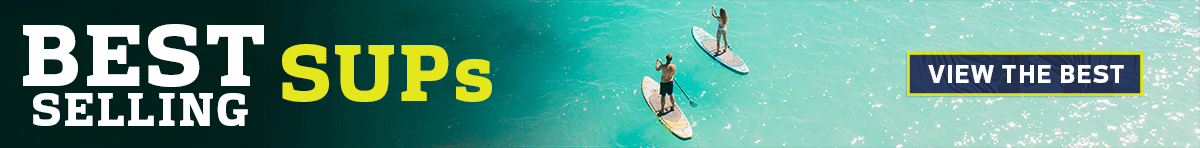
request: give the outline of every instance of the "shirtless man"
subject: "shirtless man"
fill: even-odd
[[[661,115],[667,112],[667,109],[672,109],[676,106],[675,102],[675,98],[673,95],[674,81],[673,76],[676,71],[676,66],[670,63],[672,60],[672,56],[669,52],[666,56],[667,63],[663,64],[661,59],[656,59],[655,71],[662,71],[662,73],[659,94],[663,96],[661,98],[663,102],[661,106],[665,107],[655,112]],[[672,106],[666,108],[666,98],[670,97],[670,101]]]
[[[718,15],[714,5],[712,15],[715,19],[716,17],[719,21],[719,29],[716,37],[718,49],[715,51],[713,51],[713,55],[718,55],[722,54],[728,50],[727,32],[726,25],[728,22],[728,17],[724,8],[721,8]],[[723,39],[725,43],[724,46],[720,46]]]

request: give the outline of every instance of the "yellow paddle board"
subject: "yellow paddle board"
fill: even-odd
[[[650,107],[652,114],[657,116],[664,127],[665,127],[677,137],[683,139],[690,139],[693,135],[690,123],[677,104],[674,106],[673,110],[660,116],[656,111],[660,110],[663,106],[663,101],[670,101],[671,98],[663,99],[659,92],[660,83],[648,76],[643,78],[642,87],[642,91],[647,103]],[[674,102],[667,102],[667,106],[671,106]]]

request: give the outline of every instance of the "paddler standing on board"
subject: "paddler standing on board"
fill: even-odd
[[[717,50],[713,51],[712,55],[719,55],[724,53],[728,51],[727,30],[726,25],[728,22],[728,17],[725,9],[720,7],[719,16],[716,9],[714,5],[713,7],[712,16],[718,19],[719,23],[719,27],[718,32],[716,35],[717,45]],[[721,45],[723,39],[724,41],[724,46]]]
[[[664,64],[661,59],[656,59],[655,71],[662,71],[661,81],[660,85],[659,94],[663,96],[661,97],[663,104],[662,103],[663,108],[657,111],[656,112],[660,115],[664,114],[670,111],[666,109],[674,109],[676,105],[675,102],[675,98],[673,95],[674,80],[673,77],[676,71],[676,66],[673,64],[671,64],[672,56],[669,52],[666,56],[666,63]],[[669,96],[671,107],[666,107],[666,100]]]

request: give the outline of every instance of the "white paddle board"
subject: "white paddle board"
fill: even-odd
[[[714,55],[713,52],[717,50],[717,41],[715,37],[701,28],[694,26],[692,32],[693,35],[696,42],[701,45],[701,49],[703,49],[707,55],[709,55],[715,59],[720,63],[726,67],[739,73],[745,74],[749,72],[748,66],[744,62],[743,60],[734,53],[734,50],[729,50],[719,55]]]

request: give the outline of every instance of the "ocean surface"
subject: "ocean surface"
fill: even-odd
[[[448,107],[457,112],[434,114],[407,112],[371,112],[375,121],[368,123],[328,123],[339,125],[373,125],[377,128],[311,133],[341,138],[342,143],[311,143],[315,144],[374,146],[420,145],[433,146],[498,146],[765,147],[1088,147],[1139,146],[1200,147],[1200,84],[1195,76],[1200,73],[1200,1],[953,1],[865,0],[861,1],[645,1],[623,2],[576,1],[378,2],[362,2],[331,7],[363,9],[364,13],[333,14],[377,19],[365,23],[395,25],[384,29],[343,28],[337,32],[362,33],[367,37],[332,42],[358,44],[355,40],[376,40],[383,44],[435,44],[445,47],[456,62],[466,58],[484,58],[492,62],[490,78],[496,86],[492,96],[483,103],[456,103]],[[905,52],[1144,52],[1144,97],[906,97]],[[694,139],[677,139],[662,126],[643,100],[639,85],[644,75],[657,79],[661,72],[653,70],[654,60],[673,53],[678,70],[678,102],[693,125]],[[694,25],[716,33],[717,20],[710,16],[712,6],[729,10],[729,45],[749,64],[750,74],[737,74],[714,61],[697,46],[690,33]],[[398,20],[385,18],[371,10],[389,10],[419,18]],[[445,13],[412,11],[392,7],[427,7],[446,7]],[[422,35],[419,39],[388,43],[395,36],[415,38],[412,34]],[[399,90],[394,90],[381,104],[399,100]],[[405,123],[417,128],[393,127],[390,123]],[[309,14],[318,18],[329,14]]]
[[[68,87],[21,87],[12,82],[6,119],[17,145],[71,144],[91,146],[159,146],[176,145],[206,147],[250,146],[255,147],[1121,147],[1200,147],[1200,61],[1200,0],[1096,1],[887,0],[647,1],[519,1],[497,0],[449,1],[321,1],[63,2],[7,5],[5,40],[14,42],[11,56],[22,57],[20,25],[64,24],[74,30],[78,42],[73,54],[80,59],[80,76]],[[906,97],[906,52],[1143,52],[1142,78],[1145,97]],[[206,66],[194,84],[180,88],[159,87],[144,83],[139,87],[88,87],[83,79],[90,67],[86,25],[139,25],[143,36],[162,24],[187,24],[203,30],[209,25],[265,25],[266,44],[245,46],[245,74],[254,76],[253,87],[221,87],[218,80],[225,72],[226,43],[190,47],[178,38],[164,39],[167,46],[192,50]],[[117,93],[119,98],[126,93],[243,93],[248,105],[230,107],[251,109],[245,127],[189,127],[123,128],[36,127],[28,123],[31,115],[39,115],[26,101],[39,93]],[[338,86],[342,59],[333,52],[335,45],[397,45],[390,66],[390,89],[385,98],[375,102],[355,102],[345,99]],[[676,100],[693,125],[694,138],[679,140],[661,125],[644,100],[639,86],[643,77],[660,78],[652,66],[670,52],[678,68]],[[278,65],[284,50],[299,43],[327,46],[327,64],[315,64],[315,57],[300,57],[297,63],[327,71],[331,86],[324,99],[313,102],[292,102],[280,98],[280,82],[295,82],[296,89],[314,88],[311,81],[290,76]],[[405,88],[403,45],[438,45],[448,51],[450,71],[442,80],[422,83],[429,101],[400,101]],[[718,21],[711,17],[711,6],[729,11],[728,41],[752,72],[742,75],[724,67],[701,50],[690,33],[694,25],[716,33]],[[490,97],[482,102],[464,102],[454,99],[457,82],[453,66],[466,59],[490,60],[489,74],[471,73],[487,77],[494,86]],[[166,65],[164,69],[182,70],[177,64],[153,58],[144,45],[130,46],[128,66]],[[373,56],[356,55],[356,88],[373,88]],[[112,115],[130,115],[125,99],[114,99]],[[142,100],[143,115],[159,115],[157,102]],[[26,73],[17,70],[4,77],[13,82]],[[26,58],[4,58],[14,64],[21,70]],[[100,114],[99,103],[92,103],[87,113]],[[123,39],[110,39],[112,45],[126,43]],[[175,107],[175,119],[186,116]]]

